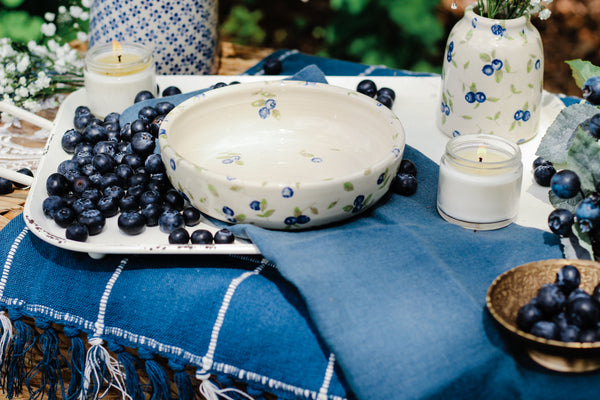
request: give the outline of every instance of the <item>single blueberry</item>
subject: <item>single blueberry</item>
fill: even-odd
[[[600,76],[592,76],[585,81],[582,87],[582,97],[586,100],[593,105],[600,105]]]
[[[486,97],[485,93],[481,92],[477,92],[476,94],[475,92],[475,99],[478,103],[482,103],[486,101],[487,97]]]
[[[590,135],[596,139],[600,139],[600,113],[593,115],[588,124]]]
[[[517,121],[521,120],[523,118],[524,112],[521,110],[517,110],[514,115],[514,119]]]
[[[165,166],[163,162],[160,154],[154,153],[148,156],[145,161],[144,165],[147,172],[151,174],[163,172],[165,171]]]
[[[156,203],[149,203],[141,207],[141,211],[140,211],[144,218],[147,226],[157,226],[159,218],[163,211],[162,207]]]
[[[284,219],[284,224],[289,225],[287,226],[295,225],[297,222],[297,218],[293,216],[289,216]]]
[[[68,207],[63,207],[56,211],[54,216],[54,220],[59,227],[64,228],[68,227],[71,223],[75,221],[76,217],[76,213],[72,209]]]
[[[270,110],[266,107],[261,107],[258,112],[260,117],[260,118],[265,119],[270,116]]]
[[[538,291],[536,297],[537,305],[538,307],[546,317],[551,317],[559,312],[565,303],[566,299],[565,295],[560,289],[558,285],[551,283],[549,283],[542,286]]]
[[[65,236],[67,239],[81,242],[85,242],[89,235],[88,228],[84,225],[80,223],[76,222],[67,227]]]
[[[545,187],[550,187],[552,178],[556,172],[556,170],[553,165],[547,164],[543,164],[545,165],[541,165],[534,169],[534,179],[538,185]]]
[[[119,229],[123,232],[129,235],[135,235],[139,234],[144,231],[145,223],[145,218],[139,212],[135,211],[125,211],[119,215],[117,222]]]
[[[197,208],[193,207],[187,207],[182,210],[182,215],[184,219],[184,222],[186,226],[194,226],[198,224],[200,220],[201,216],[200,212]]]
[[[417,168],[415,164],[410,160],[406,159],[403,159],[400,164],[397,173],[402,174],[408,174],[416,177],[417,175]]]
[[[526,122],[531,118],[531,112],[527,110],[528,111],[524,111],[522,119],[525,123]]]
[[[559,339],[564,342],[578,342],[581,330],[577,326],[573,325],[568,325],[565,327],[560,329],[559,334]]]
[[[33,172],[28,168],[24,167],[26,168],[21,168],[16,171],[18,173],[19,173],[32,177],[34,176]],[[12,183],[14,187],[19,188],[24,188],[28,186],[17,182],[15,182],[13,181]]]
[[[564,266],[557,272],[555,282],[562,291],[567,295],[579,286],[581,279],[580,273],[578,269],[574,266],[569,264]]]
[[[105,218],[99,210],[95,209],[88,209],[83,211],[78,215],[77,220],[79,223],[86,226],[88,230],[89,235],[96,235],[100,233],[103,229],[105,225]]]
[[[155,98],[154,94],[151,92],[147,90],[144,90],[137,93],[134,99],[134,103],[136,103],[147,100]]]
[[[518,328],[526,332],[529,332],[532,326],[537,322],[543,319],[543,314],[541,310],[534,304],[530,302],[519,308],[517,315],[516,322]]]
[[[50,218],[54,219],[56,212],[61,208],[65,206],[65,203],[62,197],[57,195],[50,195],[42,201],[42,210],[45,215]]]
[[[138,112],[138,118],[140,119],[144,119],[148,121],[153,121],[159,114],[155,107],[149,106],[143,106]]]
[[[531,328],[530,333],[538,337],[548,339],[552,339],[556,340],[559,336],[559,328],[554,322],[541,320],[535,323]]]
[[[185,203],[184,199],[180,192],[173,188],[167,190],[164,194],[163,200],[164,200],[165,207],[174,209],[179,211],[183,210]],[[167,181],[165,184],[169,183]]]
[[[568,237],[572,235],[572,228],[574,221],[574,216],[570,211],[565,209],[560,208],[552,211],[548,218],[548,226],[552,232],[563,237]]]
[[[140,206],[139,203],[138,198],[128,193],[124,196],[118,200],[119,205],[119,209],[123,212],[128,211],[135,211],[139,210]]]
[[[96,205],[97,209],[107,218],[117,215],[119,211],[118,199],[114,197],[110,196],[104,196],[99,199]]]
[[[395,193],[404,196],[410,196],[417,192],[418,185],[417,180],[415,176],[405,173],[400,173],[395,175],[391,183],[391,190]]]
[[[376,96],[377,92],[377,87],[374,81],[373,81],[369,79],[366,79],[359,82],[356,88],[358,92],[366,95],[373,98]]]
[[[263,70],[266,76],[267,75],[277,75],[281,74],[283,68],[282,67],[282,61],[277,58],[273,57],[270,57],[265,60],[263,64]]]
[[[0,195],[8,194],[13,192],[14,191],[13,182],[5,178],[0,177]]]
[[[161,95],[164,97],[172,96],[174,95],[181,94],[182,92],[178,87],[174,86],[169,86],[163,90]]]
[[[388,95],[382,94],[376,96],[376,101],[380,103],[390,109],[392,109],[394,102],[394,100],[390,97]]]
[[[561,198],[565,199],[572,198],[580,192],[581,187],[581,183],[579,178],[577,174],[570,170],[561,170],[555,173],[551,180],[551,188],[555,195]]]
[[[213,242],[213,236],[210,231],[203,229],[198,229],[191,233],[190,240],[192,244],[212,244]]]
[[[100,125],[91,124],[87,126],[83,131],[82,135],[83,137],[83,141],[88,142],[94,144],[100,141],[104,141],[108,139],[108,132],[106,128]]]
[[[293,197],[294,193],[293,189],[290,187],[286,187],[284,188],[283,188],[281,193],[283,198],[289,198]]]
[[[215,244],[229,244],[234,242],[235,238],[234,234],[232,232],[227,229],[219,229],[215,234],[213,239]]]
[[[165,233],[169,233],[176,229],[184,226],[185,222],[183,217],[177,210],[173,209],[166,209],[160,216],[158,221],[160,230]]]
[[[70,154],[74,153],[76,145],[80,143],[83,139],[83,135],[78,131],[74,129],[68,129],[63,135],[61,139],[61,146],[64,151]]]
[[[465,96],[465,100],[469,103],[474,103],[476,100],[475,93],[473,92],[467,92]]]
[[[377,92],[377,96],[384,95],[388,96],[389,97],[393,100],[397,99],[396,98],[396,94],[394,90],[390,88],[386,87],[381,87]]]
[[[168,101],[163,101],[158,103],[157,103],[155,107],[159,115],[163,115],[163,116],[167,114],[174,109],[175,105],[172,103]]]
[[[297,224],[305,224],[309,222],[310,222],[310,217],[302,214],[297,217]]]
[[[568,302],[566,306],[566,315],[570,324],[580,327],[581,329],[592,328],[596,326],[600,317],[600,310],[594,300],[590,297],[588,298],[579,298],[571,302]]]
[[[131,142],[131,147],[133,152],[143,157],[145,157],[153,153],[155,148],[155,138],[148,132],[138,132],[133,135]]]
[[[189,234],[185,228],[178,228],[170,232],[168,236],[168,240],[170,244],[186,244],[188,243],[190,239],[190,235]]]
[[[270,98],[266,100],[264,104],[265,107],[271,110],[275,108],[276,106],[276,101],[274,99]]]
[[[597,202],[591,198],[587,197],[578,203],[575,212],[575,217],[582,232],[589,232],[595,229],[600,226],[600,207]]]
[[[46,190],[49,195],[55,195],[62,196],[69,192],[71,188],[71,184],[67,178],[63,175],[57,172],[49,175],[46,181]]]

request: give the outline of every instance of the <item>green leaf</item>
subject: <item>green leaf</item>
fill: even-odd
[[[236,215],[235,217],[238,222],[242,222],[245,221],[246,217],[246,215],[244,214],[238,214],[240,215]]]
[[[260,203],[260,210],[263,211],[267,208],[267,201],[266,199],[262,199]]]
[[[301,215],[302,215],[302,210],[301,210],[297,207],[295,207],[294,212],[294,216],[297,217]]]
[[[584,192],[595,190],[595,186],[600,180],[600,145],[590,134],[579,127],[577,130],[575,138],[569,149],[567,157],[568,168],[574,171],[579,176]]]
[[[258,99],[251,103],[252,106],[256,107],[260,107],[264,106],[265,102],[266,101],[262,99]]]
[[[563,164],[567,162],[567,153],[570,146],[575,137],[576,131],[578,127],[599,112],[598,108],[586,103],[581,103],[567,107],[562,110],[548,129],[541,142],[537,150],[536,155],[540,156],[546,160],[553,162],[555,164]]]
[[[310,207],[311,212],[315,215],[318,215],[319,213],[318,209],[317,208],[313,206],[314,207]]]
[[[353,208],[353,206],[351,205],[347,205],[342,208],[342,210],[345,212],[351,212]]]
[[[551,189],[548,193],[548,197],[550,202],[555,209],[562,208],[568,210],[572,213],[575,213],[576,208],[578,203],[582,200],[582,196],[580,194],[570,199],[564,199],[557,197]]]
[[[210,184],[208,184],[208,188],[210,192],[211,192],[213,196],[218,197],[218,192],[214,186]]]
[[[281,118],[281,114],[279,110],[277,109],[273,109],[271,113],[272,115],[275,119],[280,120]]]
[[[594,65],[588,61],[584,61],[580,59],[571,60],[565,61],[570,67],[572,71],[572,75],[575,80],[575,82],[579,88],[582,88],[586,80],[593,76],[600,75],[600,67]]]
[[[348,192],[354,190],[354,187],[352,183],[350,182],[345,182],[343,186],[344,190]]]
[[[263,218],[267,218],[271,216],[275,211],[276,210],[270,209],[272,210],[268,210],[262,214],[256,215],[259,217]]]
[[[232,185],[230,188],[230,190],[237,192],[242,190],[243,188],[241,186],[237,185]]]
[[[514,84],[511,84],[511,92],[514,94],[518,94],[523,92],[518,90],[517,89]]]
[[[336,206],[338,202],[339,201],[335,201],[331,203],[328,207],[328,209],[330,209]]]
[[[491,59],[490,55],[489,55],[485,53],[480,53],[479,58],[483,61],[488,63],[491,62],[492,59]]]

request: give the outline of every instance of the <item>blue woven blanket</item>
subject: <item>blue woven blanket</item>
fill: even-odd
[[[1,314],[2,386],[10,398],[25,386],[31,376],[43,377],[44,390],[50,398],[64,390],[66,397],[101,395],[101,380],[139,400],[150,388],[155,399],[170,398],[169,373],[177,384],[176,396],[189,400],[197,390],[226,398],[243,398],[241,394],[221,389],[232,387],[232,379],[244,383],[250,396],[258,399],[264,390],[284,399],[342,399],[481,398],[502,399],[529,398],[589,398],[600,389],[598,374],[574,376],[552,374],[530,363],[520,352],[504,342],[484,309],[485,291],[494,278],[502,272],[525,262],[562,256],[555,236],[535,229],[513,225],[495,232],[474,232],[446,223],[437,214],[435,205],[438,165],[408,146],[404,156],[417,164],[419,189],[413,197],[390,195],[361,217],[342,224],[306,232],[278,232],[242,225],[233,227],[238,235],[249,235],[265,258],[109,256],[101,260],[55,248],[36,238],[17,217],[1,232],[0,255],[5,261],[0,279],[0,305],[9,312]],[[291,75],[308,64],[315,64],[327,74],[341,75],[351,66],[351,74],[375,72],[375,68],[284,51],[274,54],[284,60],[284,74]],[[54,346],[57,331],[61,326],[72,341],[69,359],[60,359]],[[28,364],[26,357],[34,340],[42,349],[45,357],[38,364]],[[73,373],[71,382],[61,382],[58,365],[66,362]],[[136,379],[135,367],[145,369],[150,379],[146,385]],[[195,370],[202,387],[190,387],[189,369]],[[40,330],[34,333],[21,317],[33,317]],[[169,361],[168,369],[160,367],[158,356]],[[124,351],[125,347],[138,350],[133,353]]]

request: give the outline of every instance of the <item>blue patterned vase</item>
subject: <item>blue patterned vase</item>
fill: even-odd
[[[454,26],[449,35],[446,47],[442,75],[442,84],[437,123],[440,129],[449,136],[482,133],[502,136],[516,143],[525,142],[536,135],[541,111],[544,61],[542,41],[538,31],[525,16],[516,19],[500,20],[486,18],[475,13],[473,4],[466,9],[464,17]]]
[[[160,0],[156,1],[146,0],[94,0],[90,14],[90,47],[112,41],[141,43],[153,49],[153,56],[156,62],[156,69],[159,74],[214,74],[218,66],[218,0]]]

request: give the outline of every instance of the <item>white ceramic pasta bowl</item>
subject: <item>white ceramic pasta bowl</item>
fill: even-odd
[[[249,223],[272,229],[306,229],[349,218],[369,208],[386,193],[401,161],[405,144],[405,133],[400,121],[392,111],[374,100],[355,91],[330,85],[296,81],[270,81],[233,85],[205,92],[178,105],[163,121],[159,135],[159,146],[170,180],[199,210],[216,219],[232,223]]]

